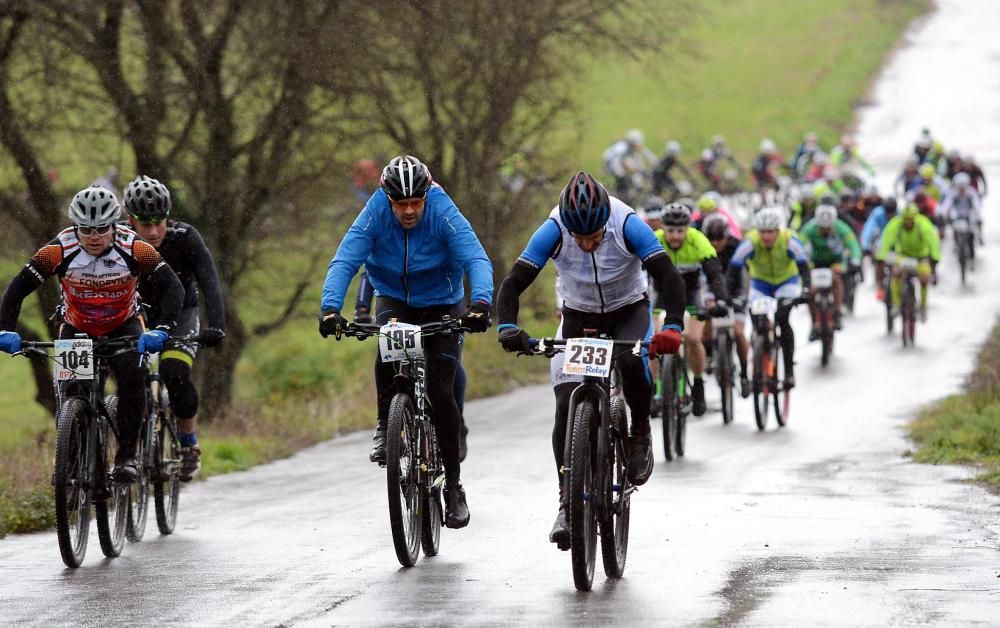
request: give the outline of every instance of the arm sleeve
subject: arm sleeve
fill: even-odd
[[[852,228],[842,221],[837,221],[836,226],[839,235],[850,252],[851,260],[855,263],[860,263],[862,254],[860,246]]]
[[[664,250],[660,246],[659,250],[643,261],[645,267],[658,286],[666,314],[664,327],[673,326],[679,331],[683,331],[683,318],[685,310],[686,292],[684,280]]]
[[[922,223],[924,231],[928,240],[931,259],[938,263],[941,260],[940,245],[940,240],[937,229],[933,222],[928,219]]]
[[[446,231],[448,244],[453,256],[460,264],[468,277],[471,291],[470,301],[493,304],[493,268],[491,262],[468,220],[461,214],[455,205],[452,203],[445,211],[443,225]]]
[[[178,322],[183,303],[185,292],[184,288],[176,274],[153,247],[144,241],[136,241],[133,246],[133,257],[137,263],[141,282],[150,288],[155,297],[155,302],[159,304],[158,314],[159,318],[151,326],[169,333],[173,331]]]
[[[753,242],[749,239],[744,239],[739,244],[730,261],[730,266],[741,268],[745,266],[748,260],[754,256],[754,247]]]
[[[794,236],[790,236],[788,243],[788,255],[799,265],[806,264],[808,267],[809,259],[804,246],[800,240]]]
[[[373,195],[345,235],[329,265],[322,292],[321,311],[340,311],[343,307],[345,295],[351,281],[358,270],[371,253],[376,229],[373,205],[376,196]]]
[[[900,222],[897,215],[897,217],[889,221],[882,232],[881,242],[876,259],[880,261],[884,261],[889,252],[894,249]]]
[[[562,235],[559,227],[555,220],[550,218],[543,223],[531,237],[525,249],[518,257],[518,261],[540,270],[557,251],[562,242]]]
[[[703,261],[702,266],[704,272],[708,279],[711,290],[717,300],[728,300],[728,292],[726,288],[723,272],[720,260],[716,256]]]
[[[874,239],[875,231],[879,218],[880,213],[884,211],[880,206],[873,211],[866,220],[862,230],[861,236],[860,245],[863,250],[870,250]]]
[[[62,248],[58,240],[54,240],[38,250],[13,279],[4,292],[0,301],[0,330],[13,330],[16,325],[24,299],[37,289],[49,277],[55,273],[57,267],[62,261]]]
[[[516,326],[519,312],[519,297],[528,286],[533,282],[540,272],[540,268],[529,264],[519,259],[514,264],[511,270],[503,280],[497,293],[497,298],[498,332],[511,325]]]
[[[649,257],[664,250],[663,246],[652,229],[636,215],[632,214],[627,217],[624,223],[623,234],[626,246],[632,251],[645,263]]]
[[[189,231],[191,239],[191,254],[193,255],[196,281],[203,294],[209,328],[225,330],[225,309],[219,277],[213,256],[200,235],[193,229]]]

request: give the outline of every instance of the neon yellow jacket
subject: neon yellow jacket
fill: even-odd
[[[896,216],[889,221],[882,233],[880,249],[876,258],[884,261],[889,252],[894,252],[905,257],[920,258],[928,257],[936,262],[940,260],[940,242],[937,229],[930,219],[922,215],[916,215],[913,228],[909,229],[903,228],[903,216]]]

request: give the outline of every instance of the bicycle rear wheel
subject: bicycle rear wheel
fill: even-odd
[[[591,589],[594,572],[598,531],[598,519],[593,497],[596,490],[594,473],[595,459],[595,443],[593,425],[597,419],[597,410],[592,400],[583,398],[577,405],[573,420],[569,467],[569,518],[571,559],[574,583],[578,590],[587,592]]]
[[[103,499],[96,499],[94,503],[99,541],[102,551],[106,557],[113,558],[120,555],[125,543],[129,521],[129,494],[130,486],[112,481],[110,473],[114,465],[114,458],[119,446],[112,427],[117,417],[117,398],[109,395],[105,402],[109,412],[108,419],[109,425],[103,438],[98,437],[97,458],[94,474],[94,488],[100,487]]]
[[[678,417],[678,404],[676,383],[674,373],[674,356],[668,355],[662,357],[660,365],[661,391],[661,412],[663,435],[664,456],[667,462],[674,460],[674,445],[676,436]]]
[[[753,354],[753,392],[755,419],[758,430],[762,431],[765,429],[768,417],[770,390],[769,372],[770,348],[765,346],[765,340],[761,335],[756,335],[753,340],[752,348]]]
[[[442,488],[434,480],[434,475],[428,475],[429,486],[422,486],[420,511],[422,520],[421,525],[421,544],[425,556],[434,556],[438,554],[440,546],[440,537],[443,524]],[[434,428],[430,426],[430,440],[433,454],[430,466],[436,469],[440,469],[440,461]],[[437,476],[442,480],[445,476],[441,475]]]
[[[418,558],[421,535],[421,516],[420,512],[421,492],[417,466],[418,444],[414,421],[413,405],[409,396],[399,392],[393,397],[387,419],[386,442],[386,469],[390,527],[397,559],[405,567],[412,567]]]
[[[162,535],[169,535],[175,530],[179,507],[180,481],[178,475],[178,467],[180,463],[180,445],[177,435],[175,419],[169,407],[169,401],[161,401],[159,427],[154,434],[154,460],[155,466],[153,484],[154,504],[158,529]]]
[[[606,442],[605,460],[601,461],[605,466],[602,491],[604,503],[604,510],[600,528],[601,545],[604,570],[607,578],[621,578],[624,572],[627,555],[630,512],[630,498],[628,491],[626,464],[625,438],[628,432],[625,406],[623,400],[612,396],[610,403],[610,419],[608,432],[605,436]]]
[[[58,416],[54,481],[55,507],[57,538],[62,559],[67,566],[74,568],[80,566],[85,556],[89,532],[92,485],[86,480],[87,454],[90,449],[88,441],[91,436],[86,424],[86,403],[82,398],[71,397],[64,402]]]
[[[722,412],[723,424],[730,424],[734,417],[734,398],[735,376],[734,366],[732,358],[732,350],[733,340],[729,332],[718,332],[716,336],[717,369],[716,378],[721,392]]]
[[[153,461],[154,426],[152,418],[146,415],[142,420],[137,443],[137,458],[139,462],[139,476],[137,481],[128,486],[128,516],[127,537],[130,542],[139,542],[143,539],[148,516],[148,504],[152,475],[155,471],[155,465]],[[117,416],[117,398],[114,398],[114,411],[109,403],[109,415]]]

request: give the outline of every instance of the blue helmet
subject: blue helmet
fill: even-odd
[[[560,194],[559,205],[560,220],[570,232],[581,235],[593,234],[605,226],[610,216],[610,200],[606,189],[589,174],[584,172],[578,172],[569,182]]]

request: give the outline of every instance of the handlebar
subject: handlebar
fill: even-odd
[[[444,335],[450,335],[457,332],[471,332],[469,328],[463,326],[460,319],[446,315],[439,321],[435,321],[419,324],[422,336],[437,334]],[[359,323],[351,321],[339,334],[334,336],[338,341],[342,336],[353,337],[362,340],[379,335],[383,325],[371,323]]]
[[[100,350],[109,350],[106,352],[102,351],[98,357],[109,359],[136,350],[140,335],[129,335],[111,338],[104,337],[92,338],[95,355]],[[20,351],[13,355],[23,355],[27,357],[49,357],[45,349],[55,348],[55,341],[22,341]],[[170,340],[177,342],[203,344],[202,335],[192,334],[185,336],[171,337]]]
[[[534,349],[529,353],[522,353],[519,355],[543,355],[550,358],[563,351],[568,339],[561,339],[550,337],[545,337],[541,338],[528,338],[529,345]],[[631,347],[635,353],[650,346],[650,341],[645,340],[611,340],[614,347]]]

